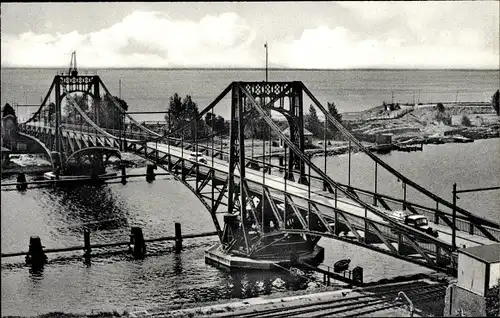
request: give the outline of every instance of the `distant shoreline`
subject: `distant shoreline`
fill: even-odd
[[[486,71],[484,72],[498,71],[498,69],[492,69],[472,68],[468,69],[460,68],[455,69],[453,68],[381,68],[341,68],[337,69],[327,68],[281,68],[275,67],[276,68],[269,67],[268,71],[345,71]],[[177,70],[192,71],[208,70],[217,71],[265,71],[264,67],[259,68],[243,67],[237,67],[233,68],[225,67],[149,67],[110,67],[106,68],[100,67],[85,67],[81,70],[162,70],[166,70],[179,71]],[[67,66],[60,65],[62,66],[42,67],[35,67],[5,66],[1,66],[0,69],[43,69],[52,70],[67,69]]]

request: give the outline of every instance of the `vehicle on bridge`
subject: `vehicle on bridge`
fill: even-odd
[[[422,215],[409,215],[404,218],[404,224],[427,233],[427,234],[431,235],[435,237],[438,237],[438,231],[433,229],[428,225],[428,221],[426,217]]]
[[[189,157],[188,160],[192,160],[198,162],[205,163],[206,165],[207,161],[205,158],[203,153],[199,152],[192,152]]]
[[[432,229],[429,225],[428,219],[423,215],[414,215],[404,211],[393,211],[392,214],[387,215],[399,222],[401,222],[412,227],[416,229],[424,232],[435,237],[438,237],[438,233],[437,230]]]

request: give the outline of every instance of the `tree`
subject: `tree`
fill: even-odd
[[[6,103],[2,109],[2,117],[7,117],[5,116],[11,115],[16,116],[14,108],[8,103]]]
[[[309,113],[304,116],[304,125],[306,129],[310,131],[313,135],[313,136],[318,137],[322,133],[321,124],[318,117],[316,110],[313,105],[310,105],[309,112]]]
[[[80,125],[84,124],[85,120],[81,114],[77,107],[80,108],[83,113],[88,116],[91,120],[95,120],[94,116],[93,107],[93,103],[90,99],[90,102],[87,94],[74,94],[69,99],[69,94],[66,98],[66,103],[63,109],[63,113],[62,117],[63,121],[68,123]],[[50,105],[49,106],[49,113],[50,111]]]
[[[500,279],[496,285],[489,289],[486,294],[485,296],[486,308],[486,316],[489,317],[498,317],[500,313],[499,304],[500,291],[499,287],[500,283]]]
[[[126,112],[128,109],[128,104],[123,100],[115,96],[106,93],[101,100],[100,107],[99,116],[99,125],[102,127],[114,129],[123,129],[124,121],[124,115],[120,109],[115,105],[117,104]]]
[[[338,111],[334,102],[330,103],[331,102],[327,102],[327,107],[329,114],[333,116],[338,122],[342,124],[342,116]],[[328,122],[327,131],[327,138],[336,138],[340,135],[340,131],[332,124]]]
[[[443,104],[441,103],[437,103],[436,107],[438,111],[438,112],[443,113],[445,112],[445,108]]]
[[[500,90],[497,90],[492,97],[492,105],[496,112],[499,117],[500,115],[500,107],[499,103],[500,99]]]
[[[463,126],[467,126],[469,127],[471,126],[471,122],[469,118],[464,114],[462,117],[461,122],[461,123]]]
[[[168,112],[165,116],[165,118],[169,123],[170,127],[168,129],[171,131],[175,131],[181,129],[176,135],[179,137],[182,136],[185,138],[194,138],[196,129],[201,133],[205,132],[206,117],[205,122],[199,121],[197,127],[192,121],[196,119],[199,113],[197,104],[192,99],[190,95],[186,95],[183,100],[176,92],[169,100],[169,105]],[[194,124],[189,127],[186,126],[191,122]]]

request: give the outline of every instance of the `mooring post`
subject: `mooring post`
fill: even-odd
[[[90,231],[87,229],[85,229],[84,232],[84,257],[86,258],[90,258],[91,253],[90,240]]]
[[[26,178],[25,173],[19,173],[17,177],[17,183],[21,183],[17,185],[16,186],[17,190],[22,191],[27,189],[27,182]]]
[[[142,229],[139,227],[132,227],[131,230],[130,240],[129,251],[133,253],[134,258],[139,259],[143,259],[145,256],[146,251],[146,247],[143,235]]]
[[[146,170],[146,178],[147,182],[153,182],[151,181],[155,180],[155,175],[154,170],[156,169],[156,165],[154,165],[148,164]]]
[[[121,183],[125,185],[127,182],[126,172],[126,168],[124,164],[121,164],[120,166],[121,170],[121,174],[122,178],[121,179]]]
[[[181,224],[176,222],[175,225],[175,252],[178,253],[182,250],[182,237],[181,228]]]
[[[41,241],[40,237],[36,236],[32,236],[30,237],[28,253],[26,256],[26,263],[36,267],[37,266],[43,266],[47,261],[47,257],[44,251],[43,252],[44,245],[43,247]]]

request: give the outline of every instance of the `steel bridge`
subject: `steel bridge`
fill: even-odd
[[[182,127],[162,134],[149,129],[130,117],[108,90],[98,75],[79,75],[75,67],[66,74],[56,75],[46,96],[37,112],[26,122],[19,124],[20,133],[33,138],[52,154],[53,163],[64,175],[71,161],[86,154],[92,160],[111,155],[113,149],[136,154],[164,169],[196,195],[210,214],[224,250],[229,254],[254,258],[265,258],[293,244],[313,249],[322,236],[356,245],[456,276],[457,264],[457,246],[471,246],[498,242],[500,238],[499,224],[458,207],[407,178],[368,150],[337,121],[327,111],[302,82],[233,82],[192,120]],[[336,181],[326,174],[326,163],[323,169],[312,163],[304,150],[303,96],[309,97],[328,123],[340,131],[346,140],[370,157],[374,163],[375,181],[378,169],[384,169],[402,182],[405,189],[403,199],[379,193],[376,181],[374,191],[354,187]],[[269,140],[272,133],[284,142],[284,166],[277,166],[269,160],[249,156],[245,150],[250,142],[245,136],[245,124],[255,115],[265,122]],[[223,150],[221,132],[215,132],[213,121],[208,133],[201,135],[198,124],[210,112],[214,118],[214,108],[228,93],[231,97],[229,137],[229,150]],[[424,214],[439,233],[438,238],[408,226],[390,217],[390,211],[402,209],[412,214]],[[270,116],[272,110],[278,112],[286,118],[290,129],[289,137],[284,135]],[[208,160],[201,162],[191,158],[192,151],[203,152]],[[405,192],[407,187],[413,188],[420,198],[413,198]],[[124,125],[125,119],[134,125],[135,131]],[[72,97],[76,93],[88,97],[85,104],[80,96]],[[432,204],[426,204],[420,199],[422,195]],[[107,96],[107,103],[103,102],[102,90]],[[189,138],[185,137],[185,131],[190,131]],[[285,173],[276,173],[276,168],[280,169]]]

